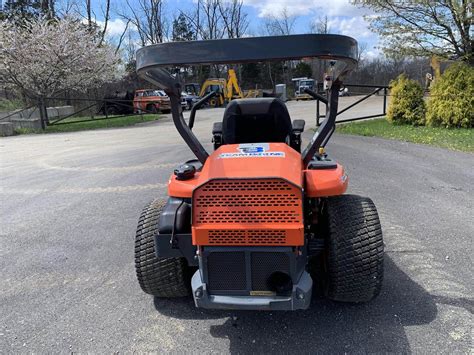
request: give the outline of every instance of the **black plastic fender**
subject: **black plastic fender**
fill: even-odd
[[[192,245],[191,226],[191,203],[190,199],[170,197],[167,202],[162,211],[159,223],[159,232],[155,236],[155,249],[157,257],[167,258],[176,257],[186,257],[189,266],[197,266],[198,262],[196,257],[196,246]]]
[[[190,233],[191,231],[191,201],[187,199],[173,197],[169,197],[169,198],[161,213],[159,224],[159,234],[171,234],[174,232],[175,234]]]

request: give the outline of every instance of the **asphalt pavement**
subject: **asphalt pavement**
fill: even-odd
[[[135,228],[142,207],[153,198],[165,198],[167,178],[176,165],[193,156],[177,134],[168,116],[159,121],[129,128],[58,134],[19,136],[0,139],[0,353],[37,352],[112,352],[125,351],[247,353],[472,353],[473,291],[472,264],[474,225],[474,155],[431,147],[375,138],[335,135],[328,146],[328,152],[345,166],[350,178],[349,193],[371,196],[379,210],[386,244],[385,279],[380,296],[371,303],[360,305],[339,304],[314,296],[310,310],[290,312],[208,311],[194,308],[191,298],[175,300],[155,300],[141,291],[135,277],[133,250]],[[217,109],[199,111],[195,126],[196,132],[210,149],[211,124],[223,112]],[[315,116],[300,104],[292,104],[288,106],[294,118],[306,118],[309,126]]]

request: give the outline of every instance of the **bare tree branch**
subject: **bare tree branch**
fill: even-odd
[[[167,21],[164,11],[164,0],[137,0],[132,3],[128,0],[126,0],[126,8],[121,12],[119,12],[119,16],[128,21],[135,27],[143,46],[150,44],[162,43],[167,39],[169,24]]]
[[[287,8],[285,7],[278,16],[273,16],[269,17],[265,23],[266,32],[270,35],[289,35],[293,33],[295,23],[297,19],[297,16],[291,16],[289,13]]]
[[[92,15],[91,4],[91,0],[86,0],[86,11],[89,30],[90,29],[92,28]]]
[[[310,27],[310,31],[311,33],[322,34],[329,34],[330,32],[329,25],[328,16],[323,16],[325,17],[320,17],[315,21],[311,23]]]
[[[126,23],[126,25],[121,35],[120,35],[118,43],[115,50],[115,54],[117,54],[121,47],[126,34],[127,33],[130,22],[130,20],[129,19]]]
[[[377,15],[367,17],[373,30],[381,35],[384,40],[383,44],[385,52],[391,55],[412,55],[419,56],[434,55],[449,57],[454,53],[456,57],[474,64],[473,41],[471,27],[473,20],[472,1],[462,0],[429,0],[409,1],[387,0],[353,0],[353,2],[372,9]]]
[[[233,0],[230,2],[225,2],[219,1],[218,6],[224,26],[226,30],[228,38],[240,38],[246,33],[249,23],[247,18],[247,14],[242,12],[243,0]]]
[[[100,46],[103,43],[106,33],[109,20],[110,16],[110,0],[106,0],[106,8],[104,14],[104,24],[99,43]]]

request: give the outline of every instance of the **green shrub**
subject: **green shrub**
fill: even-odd
[[[434,126],[474,128],[474,68],[468,64],[462,63],[452,64],[440,77],[436,79],[431,88],[427,108],[427,124]]]
[[[20,109],[26,107],[22,101],[20,100],[9,100],[1,98],[0,99],[0,112],[5,111],[12,111],[18,109]]]
[[[424,125],[426,108],[423,97],[424,95],[424,91],[421,85],[415,81],[407,78],[405,74],[401,74],[394,80],[390,81],[391,93],[391,99],[387,113],[387,118],[390,122],[403,124]]]

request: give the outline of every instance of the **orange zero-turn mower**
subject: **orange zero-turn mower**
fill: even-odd
[[[136,236],[135,257],[137,276],[143,291],[158,297],[180,297],[192,294],[197,307],[231,309],[279,310],[307,309],[310,304],[313,286],[317,284],[328,298],[337,301],[358,303],[371,300],[379,294],[383,277],[383,243],[381,227],[375,206],[369,198],[344,194],[349,181],[343,167],[327,156],[324,147],[334,130],[340,89],[343,77],[357,64],[357,41],[345,35],[300,35],[165,43],[144,47],[137,52],[137,71],[140,76],[164,90],[170,96],[173,121],[178,131],[197,158],[183,164],[175,169],[169,180],[167,203],[154,201],[145,208],[140,218]],[[182,85],[177,68],[187,65],[214,64],[234,64],[252,62],[294,60],[311,57],[330,60],[333,82],[327,99],[329,112],[306,148],[301,152],[301,134],[304,129],[304,120],[291,121],[286,105],[277,98],[236,99],[227,105],[222,122],[215,122],[212,132],[215,151],[209,154],[192,132],[196,110],[217,93],[211,92],[194,105],[188,123],[183,118],[180,100]]]

